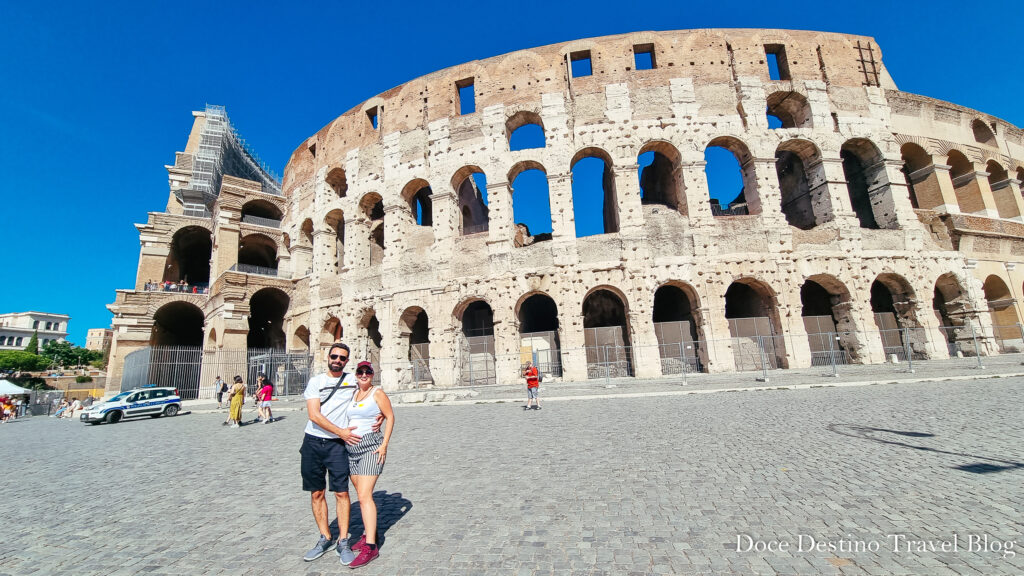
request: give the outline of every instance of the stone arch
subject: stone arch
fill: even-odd
[[[912,142],[907,142],[901,148],[901,156],[904,163],[902,169],[908,188],[911,203],[914,208],[933,209],[944,204],[939,186],[932,170],[932,160],[930,154],[919,144]]]
[[[671,280],[660,285],[654,292],[652,307],[652,320],[659,348],[663,374],[677,373],[684,369],[688,371],[703,371],[708,365],[706,341],[700,306],[699,296],[694,288],[686,282]]]
[[[344,212],[340,209],[335,209],[328,212],[324,219],[324,223],[334,234],[332,245],[333,258],[331,260],[336,270],[340,270],[344,267],[345,243],[345,223]]]
[[[949,149],[946,162],[950,167],[950,175],[960,211],[967,214],[978,213],[984,213],[986,210],[981,192],[978,185],[974,163],[962,151],[955,149]]]
[[[991,159],[986,162],[986,171],[989,175],[988,177],[998,216],[1005,219],[1020,218],[1021,214],[1015,195],[1019,196],[1020,192],[1016,190],[1011,186],[1009,174],[999,161]]]
[[[238,251],[238,269],[244,272],[276,275],[278,263],[277,249],[278,247],[276,241],[268,236],[258,233],[251,233],[240,239]]]
[[[458,374],[456,380],[463,384],[488,384],[497,382],[494,328],[494,312],[487,300],[481,297],[470,297],[463,300],[452,312],[457,327],[456,346],[457,361],[456,366]]]
[[[602,285],[590,289],[582,301],[582,316],[589,378],[613,377],[622,377],[634,375],[631,345],[631,330],[628,311],[628,301],[622,291],[610,285]]]
[[[259,224],[264,223],[268,220],[280,222],[284,214],[279,207],[270,201],[262,199],[254,199],[245,203],[241,209],[241,221],[245,222]]]
[[[153,322],[150,337],[150,346],[155,347],[173,346],[198,347],[203,346],[203,329],[206,317],[200,307],[193,303],[183,299],[176,299],[161,306],[152,314]]]
[[[304,325],[300,325],[293,333],[289,348],[289,350],[300,352],[308,352],[310,348],[310,330]]]
[[[843,144],[840,154],[852,208],[856,214],[862,228],[875,229],[894,229],[898,227],[894,203],[886,171],[885,159],[881,151],[871,140],[864,138],[852,138]]]
[[[521,351],[529,349],[531,359],[543,375],[562,376],[561,345],[561,327],[559,321],[557,303],[550,295],[542,291],[534,290],[520,297],[513,309],[518,327]],[[527,359],[521,355],[521,363]]]
[[[846,285],[836,277],[828,274],[816,274],[806,278],[801,288],[801,316],[812,356],[812,365],[830,365],[834,362],[843,364],[861,362],[864,356],[864,344],[851,311],[852,297]]]
[[[176,230],[171,239],[169,252],[167,256],[163,276],[159,281],[176,283],[184,280],[191,286],[208,287],[210,276],[210,263],[212,256],[212,238],[211,231],[204,226],[188,225]]]
[[[319,346],[323,348],[327,347],[336,342],[342,341],[343,333],[343,326],[339,318],[333,315],[329,315],[323,324],[319,337]]]
[[[520,247],[551,239],[553,230],[550,202],[550,195],[546,170],[542,164],[532,160],[517,162],[508,172],[515,229],[514,246]]]
[[[400,337],[407,344],[407,359],[412,363],[412,379],[417,385],[429,383],[433,381],[429,371],[430,351],[430,336],[429,317],[426,311],[418,306],[410,306],[403,311],[398,320],[397,331]]]
[[[879,330],[884,352],[887,357],[894,355],[901,360],[906,360],[906,349],[909,348],[915,359],[924,359],[928,357],[926,351],[927,339],[917,315],[917,297],[910,283],[903,277],[894,273],[880,273],[872,283],[870,290],[870,302],[876,325]]]
[[[681,173],[681,154],[672,143],[662,140],[653,140],[644,144],[638,153],[639,179],[642,204],[661,204],[673,209],[683,215],[687,214],[685,187]]]
[[[778,118],[781,123],[781,128],[810,128],[812,124],[812,116],[810,107],[805,96],[797,92],[791,91],[775,91],[766,98],[767,108],[767,114]]]
[[[487,232],[489,223],[489,211],[486,194],[486,176],[481,168],[474,165],[467,165],[456,171],[451,178],[451,186],[456,195],[459,208],[460,220],[460,235],[464,235]],[[483,187],[477,184],[477,179],[484,183]]]
[[[381,351],[383,346],[383,335],[380,330],[380,322],[375,309],[371,307],[367,307],[361,312],[358,324],[359,329],[364,348],[363,358],[367,361],[371,362],[378,373],[381,369],[380,360]],[[375,383],[379,378],[379,375],[375,374],[374,379]]]
[[[255,349],[286,349],[286,342],[284,328],[284,319],[289,307],[290,299],[286,293],[277,288],[267,287],[254,292],[248,302],[249,308],[247,346],[250,350]]]
[[[762,369],[762,356],[767,363],[767,367],[771,369],[788,367],[777,296],[767,283],[752,277],[739,277],[732,282],[724,294],[725,304],[725,313],[733,343],[733,352],[737,370],[755,370]]]
[[[939,328],[946,340],[949,354],[953,357],[958,351],[965,352],[975,352],[973,345],[974,338],[973,329],[969,327],[970,321],[976,317],[964,284],[953,272],[947,272],[938,277],[934,285],[932,303],[932,309],[939,324]],[[958,346],[959,341],[971,341],[971,344],[965,347]]]
[[[1020,330],[1018,325],[1021,321],[1016,302],[1005,279],[995,274],[987,276],[983,284],[983,291],[989,310],[995,338],[1001,349],[1006,349],[1004,341],[1014,342],[1015,347],[1019,347],[1021,336]]]
[[[432,226],[433,220],[432,199],[431,201],[432,190],[430,184],[425,180],[421,178],[416,178],[407,183],[402,189],[401,196],[404,202],[408,205],[412,222],[418,225],[428,227]]]
[[[299,244],[305,246],[312,247],[313,243],[313,234],[314,228],[312,219],[306,217],[303,221],[300,227]]]
[[[217,335],[217,331],[215,327],[211,327],[208,332],[206,342],[206,350],[215,350],[219,348]]]
[[[366,192],[360,199],[358,203],[360,213],[369,221],[384,220],[384,207],[381,195],[375,192]]]
[[[726,189],[709,179],[707,187],[710,195],[710,200],[713,216],[757,215],[761,213],[761,204],[752,155],[747,145],[735,136],[720,136],[711,140],[704,148],[705,162],[705,177],[716,172],[720,164],[725,172],[738,171],[738,179],[739,190],[735,192],[732,188]],[[729,168],[728,164],[735,162],[735,166]],[[731,161],[724,152],[732,156]],[[725,206],[721,205],[724,200]]]
[[[585,147],[574,154],[570,163],[570,170],[572,174],[573,206],[577,237],[599,234],[615,233],[619,231],[619,211],[614,174],[614,166],[610,155],[599,147]],[[590,209],[594,202],[594,197],[601,197],[601,226],[596,225],[596,210]]]
[[[546,132],[542,118],[538,113],[527,110],[521,110],[510,116],[506,121],[505,126],[506,140],[510,151],[514,151],[535,148],[544,148],[546,144]],[[541,146],[532,145],[538,136],[538,129]],[[521,138],[527,146],[518,145]]]
[[[776,150],[776,169],[781,195],[781,209],[788,223],[795,227],[806,230],[833,219],[833,211],[826,184],[827,180],[824,171],[820,150],[813,142],[801,139],[793,139],[781,143]]]
[[[991,127],[988,126],[985,122],[980,119],[974,119],[971,124],[971,128],[975,142],[991,146],[997,146],[995,135]]]
[[[346,197],[348,189],[347,177],[344,169],[340,167],[333,167],[327,174],[325,178],[325,182],[338,198],[342,198]]]

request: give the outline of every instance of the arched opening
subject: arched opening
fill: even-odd
[[[752,157],[746,145],[741,141],[732,137],[719,137],[711,141],[704,150],[705,166],[705,174],[709,191],[711,210],[714,216],[760,215],[761,209]]]
[[[785,345],[774,293],[769,287],[760,281],[744,278],[733,282],[725,293],[725,312],[733,342],[733,353],[738,371],[783,368],[787,367]]]
[[[461,314],[456,315],[461,324],[458,341],[458,361],[459,373],[457,381],[465,385],[480,385],[497,383],[496,373],[493,311],[487,302],[482,300],[476,300],[460,306]]]
[[[238,261],[237,270],[247,273],[276,276],[278,263],[277,258],[277,246],[274,240],[261,234],[250,234],[241,239],[238,251]]]
[[[557,305],[551,297],[542,293],[534,293],[521,302],[517,316],[519,324],[521,359],[521,365],[525,366],[526,359],[532,361],[542,375],[558,377],[562,375],[558,314]]]
[[[1015,196],[1020,194],[1011,186],[1008,172],[1000,163],[994,160],[989,160],[986,164],[986,171],[989,175],[988,177],[998,216],[1005,219],[1020,218],[1020,211]]]
[[[207,336],[206,345],[206,350],[217,350],[218,346],[217,332],[215,328],[210,328],[209,332]]]
[[[241,222],[278,228],[282,219],[282,213],[280,209],[272,203],[266,200],[251,200],[243,205],[241,212]]]
[[[805,140],[791,140],[780,144],[776,152],[776,170],[781,192],[781,209],[788,223],[793,226],[805,230],[813,229],[817,224],[832,220],[833,215],[819,150],[813,143]]]
[[[300,244],[310,247],[313,245],[313,229],[314,231],[312,220],[307,218],[303,222],[300,229]]]
[[[212,251],[212,243],[210,231],[200,226],[187,226],[175,232],[172,238],[163,276],[162,282],[180,283],[185,282],[191,287],[205,288],[209,286],[210,268],[210,263]]]
[[[150,339],[150,346],[157,347],[201,347],[203,343],[203,327],[205,320],[202,310],[190,303],[181,301],[167,303],[160,307],[155,314]]]
[[[346,196],[348,188],[347,179],[345,172],[342,168],[336,167],[329,171],[325,179],[326,183],[338,198],[343,198]]]
[[[817,275],[806,280],[801,289],[801,313],[803,325],[807,335],[813,366],[830,366],[834,364],[847,364],[861,360],[861,343],[850,310],[850,295],[845,286],[833,276]]]
[[[485,174],[477,166],[466,166],[456,172],[452,179],[452,186],[456,193],[461,217],[460,222],[460,235],[467,235],[488,232],[489,212],[486,193],[487,183]]]
[[[329,251],[330,260],[334,266],[335,270],[340,271],[344,266],[344,253],[345,223],[343,211],[338,208],[329,212],[325,218],[325,224],[334,234]]]
[[[1018,313],[1016,300],[1011,293],[1006,283],[998,275],[989,275],[983,285],[984,296],[987,302],[993,328],[993,336],[1001,353],[1018,352],[1024,347],[1020,326],[1020,317]]]
[[[376,266],[382,263],[385,250],[384,223],[384,211],[382,199],[378,194],[372,192],[363,196],[360,202],[360,209],[369,224],[369,266]]]
[[[661,141],[647,143],[642,149],[638,157],[638,174],[641,191],[641,202],[645,205],[664,205],[685,215],[686,211],[684,187],[680,168],[681,156],[677,149],[669,143]]]
[[[623,299],[615,292],[609,289],[596,289],[585,298],[583,304],[583,318],[585,342],[588,370],[588,378],[625,377],[634,375],[630,345],[630,331],[626,309]]]
[[[805,97],[797,92],[787,91],[777,91],[767,97],[767,105],[766,114],[777,119],[779,128],[799,128],[812,127],[812,117],[809,105]],[[771,121],[769,121],[769,127],[774,128]]]
[[[380,330],[380,324],[374,310],[368,310],[369,317],[365,317],[361,325],[365,347],[365,359],[373,364],[375,371],[373,379],[374,383],[378,384],[380,380],[380,373],[382,369],[380,362],[380,358],[383,340],[383,336]]]
[[[320,348],[327,348],[333,343],[341,341],[343,336],[343,327],[338,317],[330,316],[325,321],[321,330],[319,338],[319,344]]]
[[[573,209],[575,221],[576,237],[582,237],[619,232],[619,215],[614,177],[611,159],[606,152],[597,148],[586,148],[576,153],[570,164],[572,180]]]
[[[385,251],[384,225],[383,222],[377,222],[372,225],[370,233],[370,257],[369,262],[371,266],[381,265]]]
[[[654,295],[653,313],[652,318],[656,336],[659,346],[659,353],[661,360],[662,374],[702,371],[706,368],[707,357],[703,339],[700,335],[701,325],[694,311],[700,309],[696,293],[690,285],[677,286],[670,283],[658,288]]]
[[[901,156],[904,163],[902,169],[908,188],[911,203],[914,208],[933,209],[944,204],[936,177],[930,168],[932,164],[930,155],[919,145],[912,143],[906,143],[901,148]]]
[[[289,297],[281,290],[274,288],[263,288],[252,295],[249,301],[250,311],[248,321],[249,329],[247,337],[247,346],[251,355],[254,350],[261,349],[273,349],[282,350],[286,348],[286,342],[284,328],[284,318],[289,305]]]
[[[292,352],[308,353],[310,346],[310,331],[306,326],[300,325],[293,333],[289,348]]]
[[[516,229],[514,243],[515,247],[520,247],[551,239],[553,230],[551,217],[548,181],[544,167],[534,162],[521,162],[513,167],[509,174],[509,180],[512,184],[513,217]]]
[[[950,356],[954,356],[959,352],[965,355],[975,355],[977,351],[974,346],[974,338],[973,329],[970,325],[968,315],[971,309],[969,300],[960,282],[953,273],[945,273],[937,279],[933,292],[932,308],[946,341]]]
[[[906,361],[909,347],[913,359],[926,359],[926,336],[916,316],[916,299],[912,289],[905,279],[895,274],[880,274],[873,282],[870,289],[870,302],[876,326],[879,330],[884,352],[887,358],[895,356],[898,361]]]
[[[506,135],[510,151],[539,148],[544,148],[546,144],[545,139],[545,132],[542,119],[537,113],[526,111],[520,111],[510,117],[506,122]]]
[[[978,184],[974,165],[961,151],[953,149],[949,151],[946,162],[950,167],[950,175],[960,211],[967,214],[984,214],[986,210]]]
[[[429,319],[427,313],[421,308],[413,306],[405,310],[401,316],[399,322],[400,336],[408,341],[408,358],[411,364],[412,376],[411,382],[417,386],[433,384],[433,379],[430,369],[430,358]]]
[[[414,222],[419,226],[423,226],[428,227],[432,226],[432,202],[430,197],[432,193],[432,189],[426,181],[421,179],[417,179],[410,182],[403,188],[402,195],[403,200],[409,205],[410,213]]]
[[[995,135],[992,129],[984,122],[979,119],[972,120],[971,126],[974,138],[976,142],[990,146],[997,146]]]
[[[884,158],[879,150],[870,140],[858,138],[849,140],[842,146],[840,154],[852,207],[857,216],[861,228],[874,229],[894,229],[898,227],[890,186],[886,175]]]

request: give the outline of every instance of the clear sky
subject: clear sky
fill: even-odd
[[[70,314],[72,342],[84,345],[87,328],[108,327],[115,288],[132,288],[140,246],[134,223],[145,222],[147,212],[163,210],[168,194],[166,166],[183,147],[192,122],[190,112],[211,103],[225,105],[232,122],[267,164],[280,174],[292,150],[332,119],[370,97],[413,78],[463,62],[550,43],[633,31],[703,28],[788,28],[863,34],[877,38],[890,72],[900,89],[962,104],[1024,127],[1024,44],[1019,33],[1024,1],[999,0],[976,4],[961,2],[656,2],[414,2],[112,2],[5,2],[0,9],[0,232],[4,240],[0,289],[0,312],[34,310]]]

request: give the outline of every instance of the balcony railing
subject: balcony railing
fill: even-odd
[[[269,227],[277,229],[280,228],[281,222],[280,220],[249,215],[242,215],[241,221],[245,223]]]
[[[275,277],[288,278],[288,273],[284,271],[281,271],[276,268],[265,267],[248,264],[239,263],[232,266],[229,270],[250,274]]]
[[[143,291],[160,292],[191,293],[192,294],[209,294],[209,283],[204,283],[190,284],[186,282],[168,282],[159,283],[155,282],[148,282],[144,284]]]
[[[482,224],[464,226],[462,231],[462,235],[471,235],[489,231],[489,223],[484,223]]]

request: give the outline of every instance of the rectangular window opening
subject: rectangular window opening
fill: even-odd
[[[474,78],[469,78],[456,82],[456,86],[458,94],[458,100],[459,114],[463,115],[475,113],[475,103]]]
[[[635,70],[647,70],[656,68],[656,64],[653,44],[643,44],[633,46],[634,54]]]
[[[366,112],[369,119],[374,130],[378,130],[378,107],[374,106]]]
[[[589,50],[570,53],[570,60],[571,76],[574,78],[588,76],[592,75],[592,71],[591,54]]]
[[[769,72],[769,76],[771,80],[789,80],[791,79],[786,56],[785,46],[780,44],[766,44],[765,51]]]

